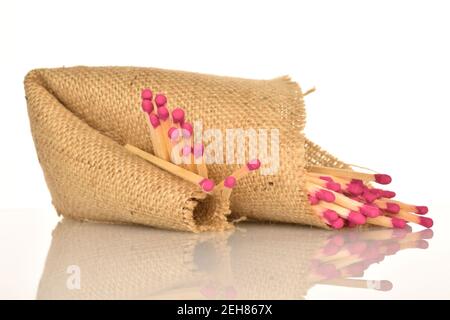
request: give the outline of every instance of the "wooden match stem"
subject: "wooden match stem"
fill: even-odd
[[[351,179],[358,179],[366,181],[375,181],[375,179],[374,174],[363,173],[349,170],[347,169],[342,169],[326,167],[316,166],[311,166],[310,168],[309,166],[309,171],[313,173],[319,173],[325,175],[337,176],[339,177]]]
[[[413,223],[420,224],[420,221],[421,217],[413,214],[404,210],[400,210],[398,213],[392,214],[388,214],[389,216],[399,218]]]
[[[161,123],[158,127],[154,128],[150,121],[150,115],[155,115],[154,113],[150,113],[150,114],[145,113],[150,131],[150,136],[155,154],[160,158],[165,160],[168,161],[171,159],[164,143],[163,136],[162,128]]]
[[[394,228],[391,218],[386,216],[377,216],[379,217],[371,218],[367,217],[367,223],[371,224],[388,228]]]
[[[199,186],[200,182],[205,178],[181,167],[150,154],[132,145],[126,144],[125,148],[132,153],[148,161],[162,169],[198,186]]]
[[[359,212],[360,207],[364,206],[364,204],[357,201],[349,198],[341,194],[325,188],[325,189],[320,187],[320,186],[313,184],[309,182],[306,182],[307,189],[310,191],[317,191],[321,189],[327,190],[329,192],[333,193],[335,197],[335,203],[345,208],[349,209],[353,211]]]
[[[400,208],[408,211],[417,213],[417,206],[409,204],[404,203],[400,201],[392,199],[388,199],[390,200],[386,200],[386,201],[394,203],[400,206]]]

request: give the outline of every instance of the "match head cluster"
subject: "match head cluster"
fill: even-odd
[[[307,173],[308,200],[313,209],[313,212],[332,228],[337,229],[344,227],[353,227],[366,224],[370,224],[392,228],[406,228],[408,221],[431,229],[433,223],[433,219],[421,216],[428,212],[428,208],[424,206],[409,205],[393,199],[397,194],[392,191],[373,187],[369,182],[374,182],[385,185],[391,183],[392,179],[388,174],[368,174],[351,171],[347,172],[343,169],[338,169],[319,167],[314,167],[312,172]],[[354,175],[362,178],[354,179]],[[326,171],[329,174],[321,174]],[[343,224],[339,219],[343,220]]]
[[[181,142],[181,149],[176,152],[185,159],[190,160],[181,165],[183,170],[172,170],[172,173],[198,185],[203,191],[208,193],[214,191],[216,187],[214,181],[208,178],[206,163],[204,157],[205,148],[203,143],[194,143],[194,129],[191,123],[186,121],[186,112],[181,108],[174,108],[170,114],[168,106],[168,101],[166,95],[159,93],[154,96],[151,89],[146,88],[142,90],[141,95],[142,100],[141,105],[142,111],[148,115],[148,119],[151,125],[151,137],[156,156],[170,162],[175,163],[174,159],[172,158],[174,146]],[[233,189],[236,185],[238,180],[242,178],[251,171],[254,171],[260,168],[261,162],[257,159],[250,161],[244,166],[234,172],[223,181],[218,188]],[[165,165],[165,168],[170,171],[170,166]],[[188,170],[196,174],[193,176]],[[156,111],[154,105],[156,105]]]

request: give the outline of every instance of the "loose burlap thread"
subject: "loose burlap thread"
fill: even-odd
[[[163,228],[195,232],[211,230],[217,231],[232,228],[228,218],[231,211],[234,217],[247,217],[251,219],[306,224],[325,228],[325,224],[310,211],[304,187],[304,172],[311,164],[338,167],[348,167],[304,137],[303,131],[306,116],[301,88],[286,76],[270,80],[253,80],[147,68],[121,67],[73,67],[74,68],[39,69],[31,71],[24,80],[31,128],[39,160],[57,213],[76,219],[120,223],[134,223]],[[178,178],[127,152],[122,145],[130,144],[148,152],[153,152],[146,119],[140,109],[140,92],[145,87],[164,92],[169,100],[169,109],[179,106],[186,110],[187,118],[191,121],[202,120],[204,129],[213,128],[224,132],[231,128],[278,129],[280,138],[280,169],[275,175],[252,174],[241,181],[232,193],[230,201],[219,194],[205,195],[195,186]],[[218,183],[241,165],[211,164],[208,168],[210,177]]]

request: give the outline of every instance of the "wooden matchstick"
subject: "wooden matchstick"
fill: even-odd
[[[126,144],[125,148],[132,153],[148,161],[162,169],[175,175],[185,180],[201,187],[204,192],[211,192],[214,188],[214,181],[205,178],[172,163],[159,158],[148,153],[134,146]]]
[[[408,204],[402,202],[397,200],[392,199],[388,201],[394,203],[395,203],[400,206],[400,208],[405,210],[411,212],[422,215],[425,215],[427,212],[428,214],[428,207],[424,206],[419,206]]]
[[[162,138],[164,143],[165,149],[166,149],[168,154],[170,155],[171,149],[171,143],[168,136],[168,132],[171,126],[170,114],[168,110],[165,106],[162,106],[157,108],[157,114],[160,121],[161,125]]]
[[[336,192],[340,192],[341,190],[341,186],[339,183],[318,178],[317,177],[307,176],[307,180],[310,182],[322,187]]]
[[[318,173],[353,179],[359,179],[365,181],[374,181],[380,184],[389,184],[392,180],[390,176],[386,174],[375,174],[363,173],[345,169],[341,169],[328,167],[316,166],[311,166],[309,169],[310,172]]]
[[[389,213],[391,213],[395,214],[399,212],[400,212],[401,209],[399,205],[398,204],[391,201],[381,200],[375,200],[374,199],[373,204],[377,206],[381,209]]]
[[[204,147],[203,143],[193,145],[193,150],[194,162],[196,165],[198,174],[205,177],[206,179],[208,176],[208,172],[207,167],[205,162],[204,151]]]
[[[352,211],[359,212],[364,215],[368,217],[375,217],[380,215],[380,211],[378,207],[369,204],[365,204],[349,198],[344,195],[337,193],[333,191],[320,188],[320,186],[315,185],[309,182],[306,183],[308,191],[312,191],[318,199],[328,202],[335,202],[342,207],[349,209]]]
[[[362,194],[364,190],[363,189],[363,185],[352,180],[339,177],[326,175],[318,173],[310,172],[308,172],[307,176],[313,177],[317,179],[319,179],[330,182],[331,183],[336,183],[340,185],[340,189],[343,191],[355,196],[358,196]],[[328,188],[334,191],[337,191],[330,188]]]
[[[183,142],[183,153],[184,163],[185,163],[188,170],[198,173],[196,169],[196,167],[194,163],[193,146],[193,128],[191,124],[187,122],[185,122],[181,124],[181,130]]]
[[[371,224],[388,228],[397,228],[401,229],[405,228],[406,224],[405,220],[394,217],[380,216],[373,218],[367,218],[367,223]]]
[[[328,203],[324,202],[317,205],[327,209],[332,210],[338,214],[341,217],[357,225],[361,225],[366,223],[366,217],[362,214],[357,211],[354,211],[350,209],[342,207],[334,203]]]
[[[421,225],[427,228],[431,228],[433,225],[433,221],[431,218],[419,216],[415,215],[404,210],[400,210],[398,213],[394,214],[389,214],[389,216],[393,217],[397,217],[413,223]]]
[[[243,178],[247,175],[252,171],[254,171],[260,168],[261,164],[261,162],[257,159],[253,159],[255,160],[250,160],[246,165],[236,170],[229,176],[227,178],[233,177],[236,182]],[[216,186],[216,190],[220,190],[227,186],[225,186],[226,179]]]
[[[320,206],[312,206],[312,209],[316,215],[317,215],[328,225],[334,229],[341,229],[344,225],[344,221],[338,215],[335,211],[324,208],[318,207]]]
[[[151,128],[150,132],[152,143],[154,147],[155,153],[158,157],[167,161],[169,161],[170,160],[168,151],[163,140],[163,133],[162,128],[160,122],[158,118],[155,114],[152,113],[148,115],[150,124],[151,124]]]
[[[143,110],[148,118],[149,127],[150,131],[150,136],[155,154],[159,157],[165,160],[169,159],[168,153],[163,142],[163,138],[162,129],[160,123],[158,119],[154,113],[154,107],[152,101],[152,97],[153,95],[151,89],[145,89],[141,91],[142,103],[141,105]]]

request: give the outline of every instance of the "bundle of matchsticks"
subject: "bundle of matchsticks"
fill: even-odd
[[[354,227],[367,224],[385,227],[402,229],[406,227],[408,222],[421,225],[427,228],[433,227],[433,219],[422,216],[428,213],[428,207],[408,204],[393,199],[397,194],[392,191],[372,187],[372,183],[377,183],[383,185],[389,184],[392,179],[388,174],[372,174],[343,169],[315,166],[308,168],[306,187],[308,191],[308,198],[314,213],[320,217],[326,224],[335,229],[346,227]]]
[[[151,139],[155,155],[150,154],[132,145],[126,145],[125,148],[164,170],[177,176],[200,187],[202,191],[207,193],[216,192],[220,192],[228,198],[231,194],[232,189],[236,186],[238,181],[243,178],[251,172],[259,169],[261,162],[257,159],[251,160],[244,166],[236,170],[223,181],[217,185],[208,176],[204,152],[205,149],[203,143],[198,143],[194,144],[194,134],[192,124],[186,121],[185,111],[181,108],[175,108],[170,112],[168,108],[168,102],[165,94],[156,94],[154,98],[152,90],[147,88],[143,90],[141,94],[142,101],[141,108],[148,120]]]

